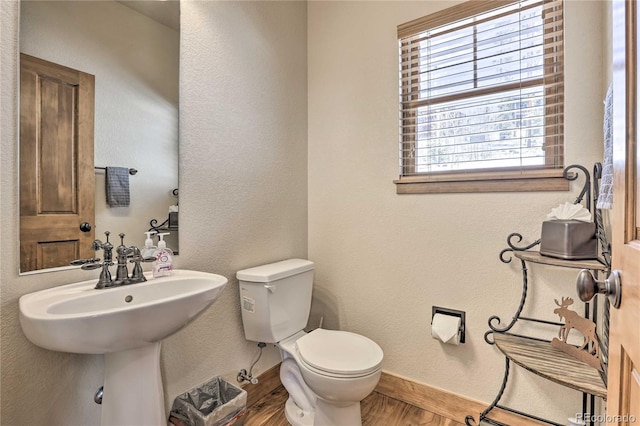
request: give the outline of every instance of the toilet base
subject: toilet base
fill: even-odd
[[[353,426],[362,426],[360,403],[351,404],[347,406],[341,407],[330,404],[320,399],[317,400],[317,404],[314,412],[305,411],[299,408],[290,396],[285,405],[285,414],[287,419],[292,426],[342,426],[346,425]]]
[[[345,425],[354,426],[362,426],[360,402],[358,402],[345,406],[336,406],[318,398],[315,410],[314,426],[341,426]]]
[[[285,414],[288,421],[292,426],[314,426],[314,412],[306,411],[303,410],[296,405],[293,398],[289,397],[285,405]]]

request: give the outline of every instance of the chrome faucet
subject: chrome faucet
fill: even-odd
[[[96,269],[102,266],[102,270],[99,277],[98,282],[95,288],[100,289],[106,288],[112,285],[113,282],[109,268],[113,263],[112,255],[113,245],[109,241],[110,232],[105,230],[106,242],[103,242],[97,239],[93,242],[91,249],[94,251],[103,250],[103,260],[101,264],[93,262],[84,264],[81,269],[87,270]]]
[[[110,231],[105,231],[106,243],[96,239],[90,248],[94,251],[103,250],[103,259],[101,264],[99,258],[83,259],[78,259],[71,262],[71,265],[82,265],[80,269],[87,270],[91,270],[103,267],[95,289],[101,289],[132,284],[146,281],[141,265],[142,262],[151,262],[157,259],[153,257],[142,258],[139,248],[135,246],[126,247],[124,244],[124,233],[119,234],[121,241],[120,245],[116,248],[117,262],[116,278],[112,279],[109,267],[114,264],[112,252],[114,247],[109,241]],[[131,277],[128,274],[127,261],[130,256],[131,258],[130,263],[135,263]]]
[[[124,233],[120,233],[119,236],[121,240],[120,245],[116,248],[117,260],[117,264],[116,277],[112,285],[123,285],[128,284],[127,280],[129,279],[128,275],[127,260],[128,255],[132,253],[133,249],[132,247],[126,247],[124,244]]]

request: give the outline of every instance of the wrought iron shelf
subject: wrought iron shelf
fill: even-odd
[[[588,269],[597,274],[606,273],[610,269],[611,247],[605,235],[601,211],[596,208],[599,191],[598,185],[603,167],[597,162],[593,170],[593,211],[591,207],[591,175],[587,169],[579,165],[572,165],[565,168],[563,174],[566,179],[572,181],[577,179],[580,173],[569,173],[571,169],[576,169],[584,174],[585,181],[582,190],[573,204],[580,204],[586,196],[585,207],[592,212],[596,228],[600,257],[593,260],[567,260],[541,255],[539,250],[532,250],[542,243],[540,239],[524,246],[522,234],[513,232],[507,238],[507,247],[500,252],[499,257],[504,264],[511,263],[514,257],[519,260],[522,277],[522,290],[520,302],[511,320],[505,323],[496,315],[492,315],[488,321],[489,330],[483,335],[486,343],[497,346],[504,356],[505,365],[502,383],[494,400],[480,415],[477,420],[472,414],[465,417],[465,426],[483,425],[507,426],[506,423],[492,419],[493,414],[505,412],[514,414],[553,426],[563,426],[562,424],[521,411],[500,404],[509,379],[511,362],[543,378],[575,390],[582,392],[582,413],[593,413],[596,406],[595,401],[596,396],[606,400],[607,395],[606,382],[606,367],[608,356],[609,300],[604,298],[602,335],[597,335],[604,372],[590,366],[551,346],[550,342],[536,338],[513,334],[512,328],[522,321],[557,327],[565,324],[521,315],[527,298],[529,282],[529,272],[528,263],[532,263],[578,269]],[[597,296],[590,302],[586,302],[584,317],[597,323],[598,319],[598,301]],[[593,426],[593,422],[589,421],[589,426]],[[501,410],[493,413],[496,408]]]
[[[605,399],[607,395],[607,388],[598,370],[578,360],[551,346],[549,342],[531,338],[504,333],[494,333],[493,337],[496,345],[504,355],[516,364],[531,372],[561,385]]]
[[[541,255],[539,251],[514,251],[513,253],[515,257],[525,261],[541,264],[580,269],[585,269],[603,271],[607,270],[607,266],[599,260],[568,260],[550,257]]]

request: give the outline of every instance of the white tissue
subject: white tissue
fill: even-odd
[[[580,204],[574,204],[567,202],[563,203],[565,204],[561,204],[557,207],[553,208],[549,214],[546,217],[547,220],[575,220],[587,222],[591,222],[592,220],[591,213],[585,208]]]
[[[434,315],[432,325],[432,337],[445,343],[456,345],[459,345],[460,341],[460,333],[459,333],[461,322],[461,317],[437,313]]]

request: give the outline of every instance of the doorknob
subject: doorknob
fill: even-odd
[[[620,271],[616,270],[612,271],[608,278],[603,281],[596,280],[592,273],[586,269],[582,269],[578,275],[576,284],[578,295],[583,302],[587,302],[593,298],[595,294],[603,294],[607,296],[614,308],[619,308],[621,301],[621,288]]]
[[[92,228],[92,225],[88,222],[82,222],[79,227],[79,229],[83,232],[90,232]]]

